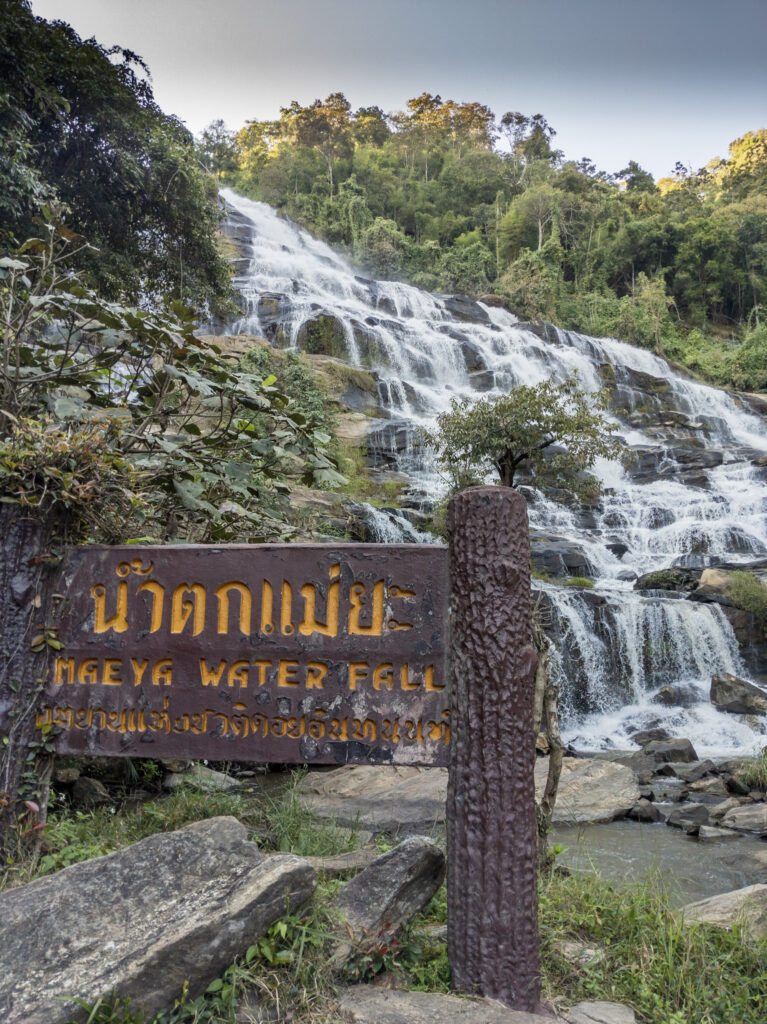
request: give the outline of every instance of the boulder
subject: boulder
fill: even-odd
[[[767,714],[767,691],[755,685],[732,674],[723,672],[712,676],[710,695],[711,702],[720,710],[732,713],[762,715]]]
[[[565,757],[563,763],[557,798],[552,819],[554,823],[604,822],[625,816],[639,800],[639,788],[635,773],[627,766],[603,760]],[[548,758],[537,758],[535,766],[536,795],[539,800],[542,795],[548,770]]]
[[[351,826],[358,825],[376,832],[412,834],[444,825],[447,788],[447,770],[439,768],[356,766],[349,765],[329,772],[310,773],[300,786],[299,800],[303,808],[317,817]],[[636,775],[629,767],[604,760],[565,757],[553,819],[554,823],[609,821],[626,814],[639,800],[639,791]],[[548,757],[537,757],[535,765],[535,785],[537,799],[542,795],[548,770]]]
[[[489,314],[475,301],[464,295],[443,296],[445,309],[456,319],[467,322],[482,323],[489,323]]]
[[[318,874],[327,877],[333,878],[360,871],[369,867],[377,858],[376,852],[371,849],[359,849],[326,857],[317,856],[304,858]]]
[[[696,687],[689,685],[665,685],[659,689],[657,693],[652,697],[653,702],[661,704],[668,707],[676,707],[689,708],[699,703],[700,695]]]
[[[547,536],[531,530],[531,566],[537,571],[546,575],[561,578],[572,576],[590,578],[595,572],[583,548],[579,544],[561,537]]]
[[[719,797],[726,798],[728,795],[728,791],[724,783],[720,778],[713,777],[711,778],[702,778],[696,781],[692,781],[689,786],[689,790],[694,793],[698,793],[710,797]]]
[[[690,834],[696,834],[701,825],[709,824],[709,810],[704,804],[686,803],[673,808],[666,819],[666,824],[683,830]]]
[[[299,799],[305,810],[320,818],[333,820],[351,827],[360,825],[375,832],[398,833],[417,833],[444,824],[447,787],[447,770],[410,767],[344,766],[329,772],[310,773],[301,784]]]
[[[580,967],[592,967],[604,962],[606,957],[605,950],[597,946],[589,946],[582,942],[569,940],[559,940],[554,945],[555,951],[566,961]]]
[[[653,758],[656,763],[675,762],[691,762],[699,760],[691,743],[688,739],[680,738],[653,741],[643,746],[642,753]]]
[[[645,823],[665,822],[665,817],[662,811],[656,807],[654,803],[642,798],[634,806],[627,814],[629,819]]]
[[[339,1008],[342,1020],[354,1024],[553,1024],[551,1017],[513,1010],[494,1000],[424,992],[397,991],[383,990],[367,985],[358,985],[342,991],[339,995]]]
[[[721,826],[730,828],[740,832],[752,833],[761,836],[767,836],[767,804],[761,803],[757,804],[750,804],[730,809],[721,819]]]
[[[636,1016],[631,1008],[622,1004],[600,1001],[586,1001],[574,1005],[565,1015],[565,1020],[570,1024],[636,1024]]]
[[[236,792],[240,787],[240,781],[236,778],[208,768],[200,764],[195,764],[190,771],[182,773],[169,772],[164,778],[162,785],[165,790],[172,791],[182,786],[187,786],[203,792]]]
[[[631,739],[641,747],[650,742],[670,739],[671,737],[667,730],[660,728],[652,728],[638,731],[631,736]]]
[[[87,809],[106,804],[112,800],[107,789],[100,780],[83,776],[79,776],[75,779],[72,790],[72,800],[75,805]]]
[[[713,826],[701,825],[698,832],[698,839],[701,841],[721,841],[740,838],[738,834],[732,830],[719,828]]]
[[[689,904],[682,908],[684,924],[689,925],[696,923],[712,925],[730,930],[735,923],[741,928],[746,937],[754,941],[767,937],[767,884],[756,884]]]
[[[91,1004],[113,992],[132,999],[135,1010],[142,1009],[148,1018],[179,998],[187,981],[189,998],[195,998],[280,917],[301,907],[314,891],[317,876],[306,862],[295,856],[264,857],[255,844],[246,841],[247,829],[234,818],[219,816],[170,833],[155,835],[115,853],[83,862],[0,895],[0,1019],[5,1024],[57,1024],[86,1018],[88,1013],[71,1005],[75,997]]]
[[[715,772],[715,764],[709,760],[704,761],[682,762],[666,762],[657,767],[655,774],[664,777],[674,777],[691,784]]]
[[[412,836],[376,859],[340,890],[333,903],[333,910],[341,925],[343,936],[332,957],[334,967],[339,968],[354,954],[355,946],[367,949],[388,946],[401,927],[423,909],[441,885],[445,875],[445,858],[440,848],[427,837]]]

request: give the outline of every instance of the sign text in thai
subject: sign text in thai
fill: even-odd
[[[56,654],[38,722],[56,727],[59,753],[245,760],[266,762],[448,764],[450,732],[446,682],[447,552],[436,546],[340,545],[253,545],[78,548],[69,555],[62,574],[64,607],[58,636],[65,646]]]

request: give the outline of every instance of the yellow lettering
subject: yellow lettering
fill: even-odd
[[[217,687],[222,677],[226,664],[226,660],[221,660],[217,669],[209,667],[205,659],[200,659],[200,670],[202,686],[212,686]]]
[[[299,627],[299,632],[303,635],[311,635],[315,633],[334,637],[338,635],[340,587],[340,563],[336,563],[331,566],[329,571],[331,582],[328,588],[326,619],[324,623],[318,622],[316,616],[317,586],[313,584],[305,584],[300,588],[305,604],[304,617]]]
[[[204,586],[198,583],[190,584],[182,583],[174,591],[172,602],[171,625],[171,633],[180,635],[189,620],[193,614],[193,636],[199,635],[204,630],[206,595]],[[192,593],[192,600],[186,599],[185,594]]]
[[[65,671],[67,676],[66,682],[71,684],[75,682],[75,659],[71,657],[69,658],[57,657],[55,660],[55,684],[60,685],[64,682],[63,675]]]
[[[122,659],[104,659],[103,680],[102,678],[103,685],[119,685],[123,682],[119,673],[122,666]]]
[[[271,665],[271,661],[254,659],[251,664],[258,669],[258,685],[259,687],[264,685],[266,681],[266,671]]]
[[[94,633],[102,633],[111,630],[120,634],[128,629],[127,616],[128,591],[127,582],[122,581],[117,584],[117,604],[115,614],[107,619],[106,614],[106,587],[102,584],[95,584],[91,590],[91,595],[95,602],[95,610]]]
[[[248,661],[235,661],[229,669],[227,678],[228,686],[233,687],[236,681],[240,688],[247,688],[248,682],[248,671],[250,666]]]
[[[283,580],[281,596],[281,631],[283,635],[291,635],[294,631],[294,626],[292,622],[292,587],[288,582]]]
[[[388,691],[392,689],[394,680],[393,665],[387,662],[377,666],[374,671],[373,676],[373,686],[375,690],[380,690],[383,684]]]
[[[293,687],[299,685],[299,681],[295,674],[298,668],[298,662],[285,660],[280,660],[278,670],[278,687]]]
[[[324,679],[328,670],[328,665],[324,663],[311,661],[307,663],[306,670],[307,668],[306,688],[324,688]]]
[[[219,634],[226,634],[229,630],[229,590],[239,594],[239,629],[245,635],[249,635],[251,618],[252,602],[252,596],[249,588],[240,582],[228,582],[217,588],[215,594],[218,600],[218,622],[217,629]]]
[[[166,685],[171,685],[172,679],[172,659],[162,659],[156,663],[152,670],[152,684],[157,685],[163,684]]]
[[[409,669],[407,664],[403,664],[400,669],[400,673],[401,689],[405,691],[411,691],[419,689],[419,682],[411,683],[409,680]]]
[[[96,684],[98,681],[98,662],[94,659],[87,659],[80,664],[78,672],[78,682],[81,684]]]
[[[366,592],[365,584],[357,582],[352,585],[350,593],[349,632],[352,635],[378,636],[382,635],[383,625],[384,599],[384,581],[381,580],[374,584],[369,626],[362,626],[360,622],[361,615],[364,605],[364,599]]]
[[[137,589],[137,593],[146,591],[150,593],[152,597],[152,608],[150,624],[150,633],[154,633],[160,630],[162,623],[165,593],[165,588],[154,580],[150,580],[139,585]]]
[[[425,668],[425,689],[427,692],[431,692],[444,690],[446,684],[438,684],[434,683],[434,667],[430,665]]]
[[[134,685],[136,686],[140,685],[144,673],[148,664],[148,660],[140,661],[134,658],[131,658],[131,665],[133,669],[134,677]]]
[[[270,581],[264,580],[262,587],[261,626],[261,632],[268,635],[274,631],[273,617],[273,589]]]
[[[369,665],[365,662],[360,663],[349,663],[349,690],[357,690],[357,682],[367,677]]]

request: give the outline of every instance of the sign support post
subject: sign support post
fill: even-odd
[[[530,555],[526,505],[522,495],[510,488],[478,486],[453,496],[448,509],[450,604],[449,682],[451,693],[451,749],[447,804],[448,884],[448,951],[454,988],[494,998],[517,1010],[535,1011],[541,995],[537,919],[537,860],[534,794],[533,679],[538,658],[530,642]]]

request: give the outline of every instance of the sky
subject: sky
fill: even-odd
[[[446,99],[484,102],[499,116],[508,110],[542,114],[557,132],[554,142],[570,159],[591,158],[601,170],[618,171],[633,158],[657,178],[668,175],[678,161],[695,170],[715,156],[726,157],[729,142],[750,130],[767,127],[767,0],[417,0],[31,0],[35,15],[69,22],[84,39],[94,36],[103,46],[119,45],[140,54],[150,67],[156,101],[196,133],[216,117],[235,130],[249,119],[272,119],[295,98],[303,105],[337,91],[344,92],[354,108],[376,104],[388,112],[403,108],[408,99],[426,91]]]

